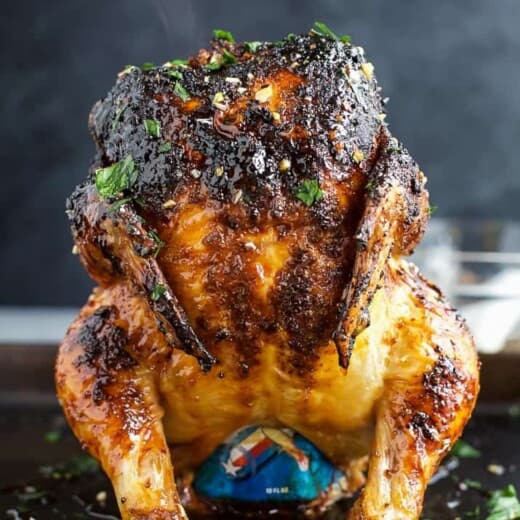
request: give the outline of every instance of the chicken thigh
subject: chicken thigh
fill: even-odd
[[[364,485],[348,519],[419,519],[425,488],[437,465],[461,433],[473,409],[478,391],[478,362],[470,332],[439,290],[404,259],[420,241],[429,214],[425,177],[404,147],[390,134],[372,64],[366,61],[362,49],[327,31],[312,31],[309,35],[289,36],[277,43],[235,43],[229,33],[217,32],[211,48],[186,62],[178,59],[160,66],[127,67],[108,96],[93,107],[89,127],[99,150],[86,181],[75,190],[67,204],[76,248],[97,286],[61,345],[56,367],[57,391],[69,423],[84,447],[98,459],[112,482],[124,520],[182,519],[190,511],[213,511],[217,506],[192,487],[193,474],[227,437],[247,425],[291,429],[313,442],[345,475],[344,496],[352,495]],[[334,498],[324,495],[303,506],[309,514],[324,510]]]

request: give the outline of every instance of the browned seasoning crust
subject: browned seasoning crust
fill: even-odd
[[[174,481],[173,460],[177,477],[188,483],[182,495],[189,509],[205,508],[189,487],[192,472],[229,434],[248,424],[290,427],[306,436],[349,475],[348,495],[363,483],[362,467],[369,456],[369,472],[364,490],[348,519],[418,519],[427,481],[468,420],[478,394],[478,364],[470,333],[441,293],[400,257],[410,254],[422,236],[429,211],[423,172],[384,125],[384,110],[374,73],[361,48],[314,35],[290,37],[250,52],[247,46],[219,40],[183,67],[167,65],[143,71],[135,67],[121,73],[112,91],[91,110],[90,128],[99,150],[88,177],[67,202],[75,243],[85,267],[99,285],[72,326],[61,346],[56,368],[57,391],[72,428],[88,450],[99,459],[113,483],[124,519],[186,518]],[[123,162],[131,156],[136,176],[120,193],[100,197],[95,170]],[[206,67],[228,51],[237,61],[212,71]],[[309,510],[326,508],[327,497],[321,497]],[[157,126],[151,134],[146,120]]]
[[[137,68],[123,74],[107,97],[93,108],[89,123],[99,151],[88,181],[77,189],[69,201],[74,234],[90,274],[102,284],[121,272],[150,294],[156,283],[171,288],[158,303],[150,302],[172,327],[173,344],[197,356],[206,369],[214,364],[217,339],[225,335],[241,345],[245,366],[254,363],[258,337],[270,331],[284,331],[288,347],[296,353],[292,361],[298,370],[308,371],[323,345],[334,335],[343,367],[347,365],[355,335],[366,326],[366,311],[391,249],[408,253],[420,239],[427,215],[427,198],[423,176],[407,152],[390,135],[382,121],[383,109],[375,77],[363,72],[363,49],[322,38],[300,35],[278,45],[268,44],[254,54],[226,42],[215,43],[215,49],[226,45],[237,57],[237,63],[210,73],[205,67],[212,54],[204,50],[182,72],[182,83],[191,97],[186,103],[174,93],[171,68],[164,67],[144,72]],[[168,244],[167,234],[190,204],[213,210],[212,231],[205,237],[205,247],[213,252],[212,261],[205,266],[205,288],[230,312],[226,330],[212,328],[204,314],[191,323],[184,312],[190,302],[177,301],[175,262],[175,244]],[[270,232],[288,248],[284,268],[278,272],[266,301],[255,302],[249,270],[251,253],[241,239],[244,234]],[[135,199],[120,211],[108,212],[110,205],[99,202],[93,184],[95,169],[132,155],[139,175],[125,196]],[[324,196],[308,207],[294,195],[303,182],[316,179]],[[155,229],[168,246],[156,262],[152,255],[155,245],[146,232]],[[160,123],[161,139],[147,135],[144,121],[151,117]],[[166,153],[158,151],[165,142],[172,145]],[[121,235],[114,245],[106,235]],[[219,92],[225,100],[214,101]],[[376,244],[367,248],[370,237]]]

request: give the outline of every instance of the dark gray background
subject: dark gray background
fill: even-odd
[[[70,252],[72,245],[64,212],[64,199],[84,176],[94,150],[85,123],[91,105],[112,86],[116,73],[125,65],[183,57],[206,45],[213,28],[231,29],[237,39],[258,40],[278,39],[289,32],[306,32],[316,19],[328,23],[336,32],[350,34],[354,42],[363,45],[389,100],[389,121],[394,134],[402,139],[429,177],[432,203],[438,205],[440,216],[489,216],[520,219],[520,176],[517,169],[520,156],[520,1],[512,0],[433,1],[429,0],[298,0],[216,1],[146,0],[23,0],[3,2],[0,23],[1,74],[0,121],[0,147],[2,170],[0,189],[1,268],[0,273],[0,305],[79,305],[85,299],[92,284]]]

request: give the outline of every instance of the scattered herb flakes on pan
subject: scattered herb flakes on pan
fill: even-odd
[[[482,484],[478,481],[476,481],[472,479],[465,479],[463,482],[464,485],[469,489],[482,490],[483,488]]]
[[[27,486],[23,492],[16,492],[15,494],[18,500],[19,500],[23,503],[25,503],[43,499],[47,496],[47,492],[43,490],[38,490],[31,486]]]
[[[461,440],[458,440],[453,447],[449,455],[455,456],[461,458],[479,458],[481,454],[480,451],[475,448],[465,441]]]
[[[514,486],[510,484],[504,488],[499,490],[493,491],[489,500],[487,501],[486,506],[488,513],[486,520],[511,520],[520,519],[520,504]]]
[[[44,439],[46,443],[54,444],[60,441],[62,437],[61,431],[53,430],[45,433]]]
[[[135,182],[137,178],[137,172],[134,161],[130,154],[123,160],[115,163],[107,167],[96,169],[95,174],[96,176],[95,183],[97,191],[100,196],[105,198],[110,197],[115,197],[123,191],[130,188]]]
[[[323,193],[319,186],[317,179],[312,179],[303,181],[301,185],[296,188],[295,192],[295,196],[305,204],[308,206],[312,205],[323,198]]]

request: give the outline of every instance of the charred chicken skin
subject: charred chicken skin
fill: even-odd
[[[98,284],[61,344],[56,367],[57,391],[68,421],[85,448],[98,459],[112,482],[123,519],[187,519],[186,511],[212,509],[190,486],[190,476],[224,439],[239,428],[253,424],[292,429],[310,440],[347,475],[349,495],[364,486],[348,516],[350,520],[419,518],[425,488],[437,465],[459,436],[472,411],[478,391],[478,360],[466,325],[439,290],[405,260],[422,237],[428,216],[427,180],[406,150],[389,132],[377,82],[361,48],[329,36],[313,33],[272,44],[237,44],[222,37],[187,63],[177,61],[145,70],[133,66],[122,71],[113,90],[91,111],[90,126],[98,151],[88,178],[67,201],[75,244],[85,268]],[[326,499],[308,508],[326,508]]]

